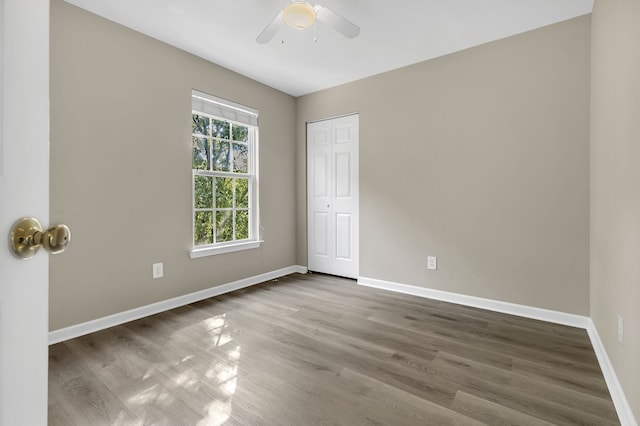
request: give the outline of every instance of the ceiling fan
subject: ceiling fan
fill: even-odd
[[[315,24],[316,20],[329,25],[348,38],[355,38],[360,33],[360,29],[357,25],[328,8],[321,5],[317,5],[313,6],[304,1],[300,1],[292,0],[292,2],[281,10],[278,14],[257,37],[256,42],[263,44],[269,42],[273,37],[284,25],[297,30],[303,30],[309,28]]]

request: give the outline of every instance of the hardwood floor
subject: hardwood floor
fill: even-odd
[[[586,331],[457,305],[357,286],[354,281],[317,274],[296,274],[51,346],[49,372],[49,425],[483,425],[611,425],[620,424]]]

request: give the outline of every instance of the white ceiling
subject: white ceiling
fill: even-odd
[[[590,13],[593,7],[593,0],[324,0],[321,4],[330,8],[361,27],[361,34],[355,39],[348,39],[321,23],[316,24],[318,43],[313,42],[314,28],[304,31],[285,30],[266,44],[258,44],[254,39],[290,0],[65,0],[73,4],[292,95],[298,96],[366,77]]]

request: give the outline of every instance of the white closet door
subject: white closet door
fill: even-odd
[[[359,270],[358,233],[359,229],[358,172],[359,115],[351,115],[343,117],[311,123],[307,124],[307,174],[308,248],[308,270],[353,278],[357,278]]]

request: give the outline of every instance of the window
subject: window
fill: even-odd
[[[256,110],[199,92],[192,91],[192,166],[193,246],[190,257],[196,257],[251,248],[259,246],[258,233],[257,197],[258,189],[256,166],[257,158],[258,115]]]

